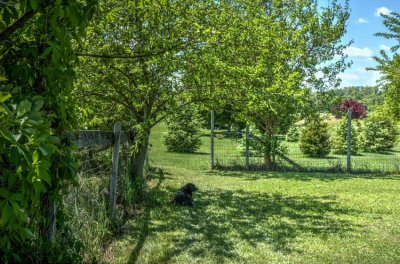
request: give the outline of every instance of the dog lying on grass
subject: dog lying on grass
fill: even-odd
[[[192,183],[188,183],[179,190],[176,192],[174,200],[172,202],[173,204],[178,205],[182,205],[193,206],[194,204],[192,193],[198,190],[196,186]]]

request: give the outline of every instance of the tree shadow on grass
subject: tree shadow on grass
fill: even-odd
[[[149,236],[156,237],[164,235],[168,241],[168,247],[164,249],[163,259],[158,261],[165,262],[185,252],[195,257],[201,257],[207,254],[212,255],[216,261],[233,260],[238,257],[237,243],[246,243],[253,248],[262,243],[270,246],[272,250],[288,253],[300,250],[293,247],[293,243],[298,237],[310,236],[323,238],[336,233],[346,233],[355,228],[354,224],[345,218],[357,212],[339,206],[334,196],[289,196],[273,194],[251,192],[243,190],[235,191],[216,189],[209,191],[200,191],[195,193],[196,204],[193,208],[172,206],[170,201],[176,190],[168,188],[165,189],[154,189],[153,196],[149,196],[148,207],[134,229],[134,238],[138,241],[130,256],[129,263],[136,263]]]

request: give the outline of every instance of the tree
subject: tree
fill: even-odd
[[[398,132],[394,123],[387,115],[382,112],[378,111],[372,115],[366,120],[362,135],[363,147],[364,151],[369,152],[381,152],[390,151],[395,146],[397,138]]]
[[[374,56],[374,59],[378,62],[378,66],[369,70],[376,70],[381,72],[383,76],[382,77],[383,82],[381,84],[384,90],[384,106],[387,112],[393,120],[400,121],[400,106],[399,102],[400,98],[400,80],[399,76],[398,71],[400,64],[400,57],[397,51],[400,46],[400,30],[399,26],[400,22],[400,13],[392,12],[388,15],[382,15],[384,19],[383,22],[389,32],[384,32],[376,33],[375,36],[383,37],[389,39],[393,39],[397,41],[397,44],[392,47],[390,51],[395,52],[391,58],[383,49],[380,53],[381,57]]]
[[[70,96],[74,75],[73,66],[75,58],[72,47],[72,41],[81,39],[95,6],[93,1],[38,1],[1,1],[0,6],[0,90],[0,124],[0,208],[1,212],[0,247],[2,252],[13,252],[13,254],[4,254],[3,262],[12,261],[18,251],[27,245],[23,243],[28,238],[38,237],[44,240],[53,240],[55,226],[51,220],[56,218],[55,206],[60,199],[64,188],[75,181],[76,162],[73,156],[73,148],[66,136],[66,131],[73,129],[74,124],[70,109],[74,107]]]
[[[143,168],[147,153],[150,131],[153,126],[164,119],[170,109],[180,107],[179,103],[186,104],[184,98],[186,90],[181,84],[181,68],[183,55],[187,50],[196,49],[203,35],[201,19],[205,18],[206,7],[204,2],[183,1],[160,1],[152,3],[145,1],[128,2],[114,1],[103,1],[104,9],[98,13],[90,27],[89,34],[82,46],[81,58],[84,63],[79,69],[79,81],[75,93],[80,103],[82,108],[88,108],[92,113],[104,116],[104,112],[112,113],[108,118],[121,121],[126,129],[134,129],[136,133],[136,146],[131,153],[130,164],[130,176],[132,180],[143,177]],[[98,105],[102,105],[101,112],[94,110]],[[107,122],[107,117],[102,120]]]
[[[328,124],[318,117],[306,121],[305,127],[301,130],[300,141],[300,150],[306,155],[310,157],[316,157],[321,158],[327,156],[330,152],[331,148],[329,138],[330,138],[328,130]]]
[[[166,147],[169,152],[192,153],[198,150],[201,145],[200,132],[200,127],[201,127],[199,114],[192,107],[188,108],[182,109],[178,112],[173,114],[167,118],[168,132],[164,138]]]
[[[366,117],[367,113],[365,106],[356,101],[352,99],[348,99],[343,101],[339,104],[335,106],[332,110],[335,116],[338,117],[347,116],[348,109],[352,109],[352,118],[355,119],[360,119]]]
[[[304,116],[310,109],[310,87],[321,91],[328,86],[338,86],[335,76],[347,66],[341,54],[346,45],[338,44],[345,31],[345,23],[349,16],[347,1],[344,6],[335,1],[331,1],[327,7],[320,6],[317,1],[300,1],[264,1],[265,5],[261,7],[255,2],[251,4],[252,12],[247,12],[245,22],[247,30],[242,31],[243,38],[247,40],[245,47],[240,52],[230,51],[233,58],[227,58],[227,68],[231,70],[230,76],[241,76],[241,81],[228,98],[232,98],[241,112],[243,120],[254,125],[265,137],[267,145],[265,149],[264,159],[267,166],[272,167],[275,154],[273,144],[277,135],[286,131],[297,120]],[[340,59],[331,64],[327,63],[334,59],[337,55]],[[323,77],[317,78],[317,73],[321,73]]]
[[[340,119],[339,124],[334,131],[331,140],[332,152],[336,154],[346,154],[347,152],[347,140],[348,122],[348,118],[345,116]],[[351,150],[352,154],[358,154],[361,148],[360,135],[360,126],[358,122],[357,121],[358,128],[356,128],[353,124],[351,127]],[[355,123],[354,121],[351,123]]]
[[[299,141],[300,131],[299,133],[299,129],[296,125],[292,125],[294,126],[290,127],[286,135],[286,141],[291,142],[297,142]]]

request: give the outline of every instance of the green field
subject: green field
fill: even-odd
[[[167,153],[162,143],[163,126],[159,126],[153,132],[151,140],[152,147],[149,158],[151,164],[157,168],[149,178],[149,189],[143,210],[136,219],[129,220],[120,236],[111,241],[104,254],[103,261],[109,263],[400,263],[400,177],[396,176],[311,173],[218,172],[208,170],[208,144],[204,144],[198,154],[179,154]],[[172,206],[170,202],[176,190],[187,182],[194,182],[200,189],[195,195],[195,207],[189,208]]]

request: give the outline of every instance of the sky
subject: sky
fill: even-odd
[[[387,32],[386,28],[383,24],[383,19],[380,14],[382,13],[387,14],[391,12],[400,12],[400,0],[350,0],[351,15],[347,23],[347,32],[343,39],[344,43],[353,40],[353,44],[344,52],[349,56],[347,60],[353,62],[352,66],[339,75],[342,80],[341,87],[352,86],[364,86],[375,85],[380,76],[379,72],[367,71],[364,69],[367,67],[373,67],[377,65],[371,56],[378,56],[381,49],[386,50],[395,45],[397,41],[374,36],[374,33],[381,32]]]

